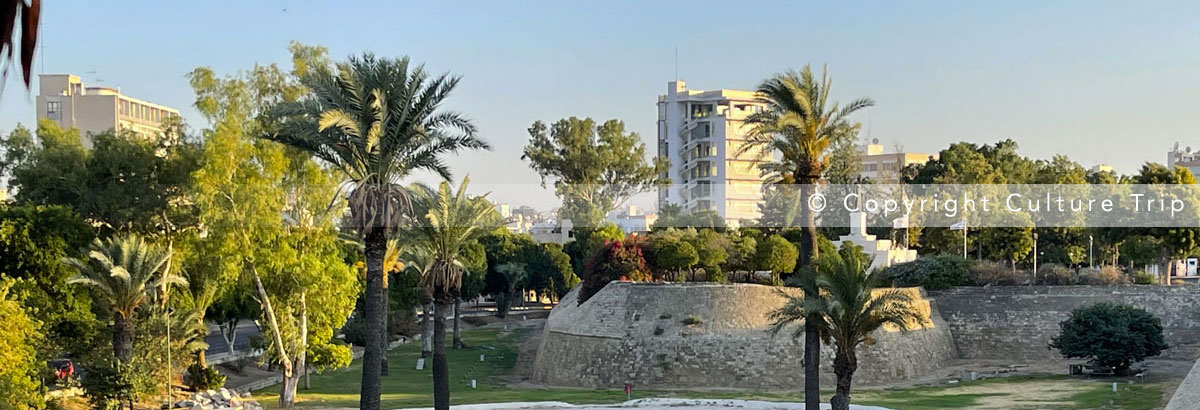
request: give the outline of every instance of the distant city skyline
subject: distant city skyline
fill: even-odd
[[[1200,9],[1189,2],[1123,3],[954,3],[950,2],[825,4],[703,2],[570,4],[539,2],[508,3],[346,4],[273,1],[246,3],[163,3],[136,1],[117,5],[70,2],[45,3],[35,73],[76,74],[87,84],[122,88],[122,92],[179,109],[193,131],[207,127],[191,104],[194,97],[183,75],[198,66],[209,66],[222,75],[251,69],[255,63],[290,65],[286,47],[291,40],[328,47],[334,60],[367,51],[384,56],[409,55],[435,72],[450,71],[464,78],[447,107],[471,116],[496,150],[462,155],[448,160],[457,178],[470,174],[476,192],[490,191],[493,200],[544,209],[558,200],[519,156],[528,136],[525,130],[534,120],[552,121],[569,116],[622,119],[655,152],[656,101],[666,82],[679,78],[695,89],[753,89],[764,77],[808,63],[829,68],[838,101],[870,96],[878,105],[853,119],[864,123],[862,138],[875,137],[890,151],[897,145],[908,151],[935,153],[954,142],[991,143],[1008,137],[1020,143],[1022,155],[1041,159],[1064,153],[1088,169],[1101,162],[1130,174],[1146,161],[1166,163],[1166,152],[1175,144],[1200,146],[1197,129],[1200,88]],[[37,81],[28,92],[12,77],[0,101],[0,132],[8,132],[18,123],[34,127]],[[655,197],[651,192],[634,203],[649,210]],[[364,15],[395,17],[362,19]],[[435,181],[429,174],[416,179]]]

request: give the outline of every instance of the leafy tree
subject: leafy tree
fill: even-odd
[[[696,250],[691,244],[674,237],[660,237],[653,239],[647,243],[646,254],[648,264],[655,272],[655,279],[673,279],[682,271],[691,269],[699,260]]]
[[[1145,310],[1127,305],[1102,302],[1091,306],[1083,307],[1073,310],[1069,318],[1060,323],[1060,334],[1052,339],[1050,346],[1058,350],[1066,358],[1087,358],[1092,365],[1113,369],[1117,374],[1126,374],[1132,364],[1159,354],[1169,347],[1163,338],[1161,320]]]
[[[707,281],[724,281],[724,272],[720,269],[728,257],[729,238],[716,231],[709,229],[699,229],[695,235],[685,239],[693,246],[697,253],[697,267],[704,269]]]
[[[442,103],[457,86],[460,78],[444,74],[431,77],[422,66],[411,67],[409,58],[392,59],[366,54],[338,65],[336,71],[324,66],[307,67],[307,72],[300,76],[302,84],[313,92],[310,97],[282,104],[273,111],[280,124],[277,131],[267,133],[266,137],[308,152],[339,170],[354,185],[350,197],[352,224],[364,239],[367,263],[366,300],[363,313],[368,323],[383,324],[382,266],[388,234],[398,228],[407,210],[407,195],[400,181],[416,170],[429,170],[448,180],[451,174],[443,156],[464,150],[489,149],[489,145],[477,136],[474,124],[463,115],[442,109]],[[368,340],[364,356],[360,407],[369,410],[379,410],[381,373],[385,346],[380,345],[382,326],[367,326]],[[446,402],[438,400],[438,409],[443,410]]]
[[[783,274],[792,272],[795,269],[798,256],[798,251],[796,246],[779,235],[772,235],[757,244],[756,251],[754,257],[754,264],[758,269],[771,271],[777,281]]]
[[[689,227],[699,229],[704,228],[722,230],[725,228],[725,220],[714,210],[699,210],[692,212],[685,212],[680,205],[666,203],[662,205],[659,211],[658,217],[651,228],[654,231],[670,228],[687,228]]]
[[[12,165],[13,183],[18,189],[17,200],[39,204],[56,204],[69,206],[107,232],[128,231],[151,235],[171,233],[195,223],[190,201],[183,200],[191,185],[191,173],[198,168],[200,150],[197,144],[166,137],[147,139],[130,132],[113,133],[108,132],[93,136],[94,146],[90,151],[83,149],[77,129],[66,130],[47,120],[43,120],[38,127],[38,144],[30,146],[23,137],[12,136],[9,141],[22,140],[7,147],[7,156],[16,160]],[[170,130],[182,129],[179,125]],[[178,118],[168,120],[177,123]]]
[[[871,346],[876,342],[871,334],[887,324],[905,331],[915,324],[921,324],[924,320],[913,304],[912,294],[900,289],[884,289],[884,277],[867,272],[869,259],[858,247],[844,246],[841,251],[823,254],[815,264],[819,272],[812,272],[817,278],[817,283],[823,297],[809,299],[802,296],[790,296],[785,305],[769,313],[773,323],[773,331],[778,332],[790,324],[816,317],[820,319],[818,327],[823,340],[834,345],[834,370],[837,380],[835,394],[831,401],[832,409],[849,410],[852,377],[857,369],[857,348],[861,345]],[[797,329],[793,337],[801,337],[802,331]]]
[[[745,122],[750,128],[747,142],[739,150],[739,154],[764,151],[778,151],[781,155],[779,169],[786,170],[794,182],[800,184],[800,194],[802,198],[810,197],[827,164],[827,151],[841,128],[845,127],[848,116],[859,110],[872,106],[874,102],[868,99],[855,100],[844,106],[835,102],[827,105],[832,82],[825,73],[818,79],[807,65],[799,72],[793,71],[768,78],[757,89],[766,105],[766,109],[749,117]],[[806,410],[817,410],[819,403],[819,340],[815,320],[810,320],[805,341],[805,394]],[[802,267],[818,256],[816,221],[813,211],[808,207],[800,207],[800,217],[803,228],[810,238],[808,246],[800,252]],[[810,280],[806,287],[806,294],[815,294],[815,282]]]
[[[452,192],[449,183],[442,182],[436,192],[416,189],[413,201],[416,214],[424,218],[413,226],[411,234],[416,240],[415,246],[424,247],[432,258],[432,265],[425,275],[422,285],[435,304],[434,318],[433,349],[434,401],[437,409],[449,409],[449,372],[445,349],[445,317],[459,294],[463,276],[462,251],[472,241],[500,223],[494,208],[487,200],[471,198],[466,192],[470,179],[464,178],[456,191]]]
[[[38,360],[35,344],[42,342],[37,323],[27,315],[18,302],[9,291],[12,284],[11,280],[0,280],[0,325],[0,346],[5,346],[0,352],[0,408],[9,409],[40,409],[45,407],[45,400],[39,386],[40,371],[44,364]]]
[[[91,310],[91,299],[85,290],[68,285],[67,280],[75,273],[64,261],[65,257],[75,256],[93,240],[92,227],[68,208],[61,206],[8,205],[0,203],[0,277],[16,279],[9,292],[39,325],[46,336],[45,343],[39,345],[42,354],[48,357],[58,357],[64,355],[77,355],[91,348],[97,320]]]
[[[859,149],[858,136],[862,124],[845,122],[832,134],[828,158],[828,163],[823,172],[823,177],[829,184],[852,184],[865,182],[861,175],[862,161],[862,154]]]
[[[562,215],[572,220],[575,226],[589,228],[599,227],[606,215],[632,196],[652,189],[668,166],[666,159],[661,158],[647,164],[645,145],[638,134],[625,132],[624,123],[614,119],[598,125],[590,118],[571,117],[557,121],[548,126],[540,121],[535,121],[529,129],[530,140],[522,155],[541,176],[543,185],[552,178],[556,193],[563,200]]]
[[[505,263],[524,263],[530,258],[526,255],[536,244],[528,234],[513,234],[504,229],[497,229],[481,237],[478,241],[485,246],[487,262],[487,273],[485,277],[485,286],[483,292],[494,296],[497,304],[497,316],[502,318],[506,316],[513,298],[517,296],[516,290],[521,288],[524,280],[513,282],[511,277],[498,268]]]
[[[201,67],[189,76],[197,95],[196,107],[211,123],[204,132],[204,166],[195,173],[194,199],[207,234],[192,245],[194,254],[205,256],[194,261],[189,271],[206,274],[206,281],[225,284],[250,283],[259,303],[267,340],[265,360],[273,361],[284,378],[280,399],[283,406],[289,406],[311,352],[316,369],[344,364],[350,350],[332,340],[333,330],[342,326],[353,307],[358,282],[343,257],[333,218],[346,208],[344,202],[336,201],[337,178],[311,160],[307,153],[255,137],[281,126],[267,110],[274,104],[296,100],[304,90],[295,78],[322,62],[309,57],[324,55],[324,51],[293,44],[292,50],[297,63],[289,77],[273,66],[256,68],[247,78],[232,77],[222,78]],[[382,303],[381,292],[374,295]]]

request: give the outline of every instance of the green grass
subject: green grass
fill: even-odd
[[[462,332],[464,340],[471,347],[466,349],[447,349],[451,378],[451,400],[453,405],[521,401],[562,401],[577,404],[604,404],[625,401],[625,395],[622,389],[515,388],[505,386],[505,380],[516,364],[519,343],[532,329],[520,328],[507,332],[494,325]],[[957,409],[970,407],[989,397],[1022,394],[1021,384],[1055,380],[1077,380],[1055,375],[1041,375],[1000,378],[949,385],[920,387],[898,390],[855,390],[851,399],[855,403],[909,410]],[[432,407],[432,376],[428,360],[424,371],[415,370],[415,364],[420,355],[420,343],[410,343],[389,352],[390,374],[383,379],[382,408]],[[1076,381],[1093,385],[1063,400],[1060,409],[1083,409],[1106,408],[1137,410],[1161,407],[1162,389],[1156,385],[1122,383],[1120,393],[1111,392],[1111,382]],[[350,367],[312,376],[312,390],[300,390],[297,402],[298,407],[357,407],[362,362],[356,360]],[[634,398],[657,397],[727,399],[745,399],[799,402],[803,400],[803,392],[703,391],[635,390]],[[1003,389],[1003,393],[971,393],[963,387],[1013,383],[1012,389]],[[255,393],[260,402],[269,407],[277,406],[278,385]],[[477,380],[477,389],[469,388],[471,378]],[[486,361],[479,362],[479,354],[485,354]],[[821,394],[826,401],[832,392]]]

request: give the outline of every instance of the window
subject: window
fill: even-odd
[[[876,163],[870,163],[865,165],[865,171],[870,172],[876,172],[878,169],[878,164]]]
[[[61,118],[61,101],[48,101],[46,109],[47,113],[47,117],[51,119],[57,120]]]

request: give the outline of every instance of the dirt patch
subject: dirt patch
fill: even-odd
[[[1037,382],[988,384],[958,387],[948,391],[954,394],[976,394],[989,395],[981,398],[970,408],[980,410],[1025,409],[1042,409],[1074,404],[1069,398],[1077,394],[1088,391],[1092,386],[1072,380],[1057,381],[1051,380],[1042,380]],[[1012,394],[1019,391],[1021,394]]]

